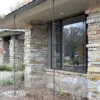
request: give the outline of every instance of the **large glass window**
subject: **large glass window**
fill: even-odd
[[[76,71],[80,72],[84,71],[84,66],[86,66],[86,51],[85,46],[86,48],[86,43],[85,39],[86,41],[85,37],[86,39],[85,28],[85,23],[83,22],[79,22],[71,24],[67,25],[64,25],[63,28],[63,68],[66,70],[72,71]]]
[[[86,33],[85,22],[83,17],[76,17],[78,18],[73,18],[65,20],[56,21],[55,24],[55,31],[56,32],[52,33],[52,68],[61,69],[74,72],[86,72],[87,70],[87,61],[86,57],[87,59],[86,44],[87,42],[86,37]]]

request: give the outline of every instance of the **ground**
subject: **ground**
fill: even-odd
[[[24,88],[24,85],[20,86],[22,87],[18,87],[15,89],[22,89],[23,91],[23,89],[28,92],[26,93],[25,97],[13,97],[9,98],[11,97],[7,97],[3,95],[2,96],[2,92],[10,90],[13,90],[13,85],[9,86],[11,85],[8,86],[3,86],[5,87],[1,86],[0,89],[0,100],[54,100],[53,95],[53,90],[44,88]],[[56,92],[55,96],[55,100],[73,100],[72,97],[73,96],[69,93],[62,93]],[[74,99],[77,100],[88,100],[85,98],[80,98],[82,99],[78,98],[80,99]]]

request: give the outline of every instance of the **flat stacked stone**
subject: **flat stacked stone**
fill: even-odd
[[[17,68],[21,68],[23,64],[24,54],[24,39],[23,41],[24,37],[23,35],[18,35],[20,36],[11,36],[10,45],[9,47],[10,51],[9,49],[10,53],[10,65],[13,66],[14,64],[15,61],[15,65]],[[20,38],[23,37],[23,39]]]
[[[34,86],[37,87],[43,86],[43,85],[45,81],[44,79],[45,69],[47,67],[47,63],[48,47],[48,41],[47,32],[45,26],[46,25],[36,25],[32,26],[31,30],[27,30],[25,34],[25,46],[24,51],[25,49],[24,53],[25,52],[24,62],[27,67],[26,66],[25,73],[25,85],[28,87]]]
[[[3,65],[4,56],[4,52],[2,51],[4,47],[4,42],[3,38],[0,38],[0,65]]]
[[[89,80],[90,80],[96,84],[90,87],[89,85],[89,92],[88,90],[89,100],[99,100],[100,94],[98,90],[99,86],[98,84],[97,86],[97,82],[100,81],[100,7],[97,8],[93,9],[90,10],[90,11],[88,15],[89,15],[87,19],[88,28],[87,32],[88,36],[88,46],[87,44],[88,52],[88,76]],[[94,94],[97,93],[96,95]]]
[[[4,39],[4,50],[5,50],[3,62],[4,62],[4,65],[8,65],[9,63],[9,39],[5,41]]]
[[[88,70],[90,72],[96,72],[96,73],[100,72],[100,10],[99,9],[97,10],[93,9],[93,11],[91,10],[87,19],[88,28],[87,32],[88,31],[87,35],[88,33],[88,43],[90,44],[87,45],[88,49],[88,67],[89,65]]]

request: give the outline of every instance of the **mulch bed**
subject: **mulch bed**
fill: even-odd
[[[48,89],[44,88],[40,89],[42,88],[30,88],[26,89],[27,88],[23,89],[27,91],[27,95],[26,93],[25,97],[19,97],[13,98],[3,97],[2,95],[2,99],[0,95],[0,100],[54,100],[53,91],[53,90]],[[62,93],[62,94],[57,92],[55,95],[55,100],[73,100],[72,97],[73,96],[69,93]],[[12,90],[13,88],[13,86],[6,86],[8,87],[4,87],[0,88],[0,93],[1,93],[8,90]],[[83,98],[80,100],[89,100],[87,98]],[[21,88],[16,88],[19,89]]]

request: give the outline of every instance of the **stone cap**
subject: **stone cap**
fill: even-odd
[[[0,29],[0,37],[4,37],[9,36],[21,34],[25,33],[25,30],[21,29]]]

